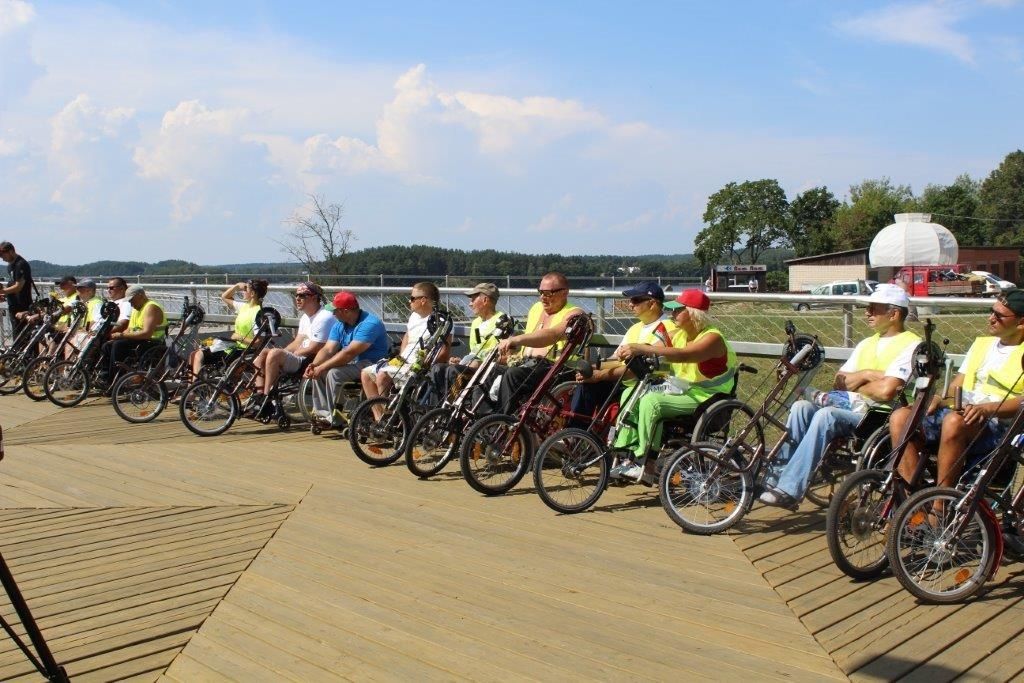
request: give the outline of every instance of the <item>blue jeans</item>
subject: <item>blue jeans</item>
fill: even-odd
[[[793,403],[787,423],[789,439],[783,446],[766,480],[771,485],[798,500],[803,498],[807,490],[811,474],[816,467],[829,443],[838,437],[851,435],[863,416],[854,412],[832,407],[821,408],[804,399]]]

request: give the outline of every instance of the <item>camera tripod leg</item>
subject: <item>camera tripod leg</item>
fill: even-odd
[[[46,642],[33,617],[27,603],[22,595],[8,566],[0,553],[0,580],[35,650],[35,655],[22,641],[7,622],[0,617],[0,624],[37,670],[50,681],[57,683],[68,683],[69,679],[64,669],[55,660]]]

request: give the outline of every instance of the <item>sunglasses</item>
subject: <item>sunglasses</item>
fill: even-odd
[[[645,302],[653,300],[651,297],[632,297],[629,299],[629,303],[634,306],[639,305]]]
[[[566,288],[558,288],[554,289],[546,290],[539,289],[537,290],[540,297],[549,297],[554,295],[557,293],[568,290]]]
[[[307,298],[315,295],[312,295],[314,294],[308,292],[300,293],[297,292],[294,296],[294,298]]]
[[[990,315],[995,317],[999,319],[1013,318],[1020,317],[1015,314],[1004,314],[1000,313],[993,308],[989,311]]]
[[[424,299],[429,298],[425,295],[413,296],[409,295],[408,299],[410,303],[420,299]]]

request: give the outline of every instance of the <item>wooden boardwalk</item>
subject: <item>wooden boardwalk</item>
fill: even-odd
[[[401,465],[377,470],[362,465],[341,440],[243,422],[218,439],[195,438],[170,413],[151,425],[127,425],[102,400],[64,411],[19,397],[0,397],[7,457],[0,465],[0,545],[59,661],[76,680],[517,680],[820,679],[912,677],[942,680],[960,675],[1009,679],[1021,673],[1020,567],[1003,568],[998,587],[967,607],[919,607],[890,580],[855,585],[836,573],[824,553],[820,512],[785,519],[761,510],[743,525],[742,533],[706,538],[684,535],[666,518],[652,491],[638,487],[611,489],[592,513],[560,517],[541,504],[525,482],[508,496],[486,500],[467,487],[453,468],[433,481],[417,481]],[[0,643],[0,679],[38,680],[20,654],[6,640]]]

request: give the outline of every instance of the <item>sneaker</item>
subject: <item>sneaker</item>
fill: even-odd
[[[793,510],[797,509],[799,504],[792,496],[778,489],[768,488],[759,496],[759,501],[765,505]]]
[[[632,462],[624,464],[618,475],[620,478],[629,479],[636,481],[640,480],[644,473],[644,468],[640,465]]]

